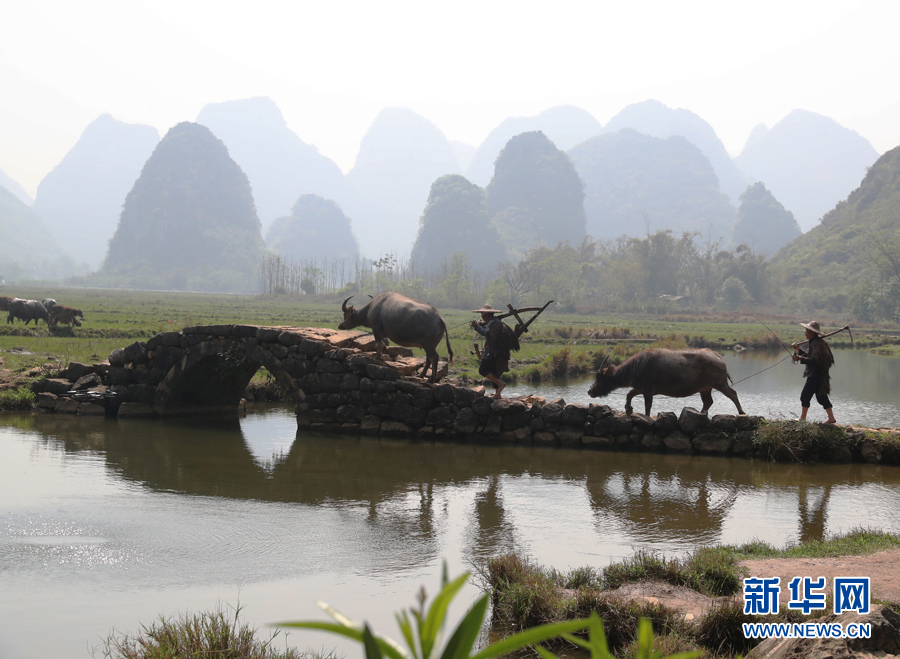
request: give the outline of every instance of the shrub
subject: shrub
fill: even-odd
[[[26,387],[20,387],[15,389],[10,389],[0,392],[0,411],[30,410],[36,401],[36,396],[33,391]]]
[[[214,612],[206,612],[194,615],[183,614],[172,618],[161,618],[149,627],[143,626],[141,633],[133,635],[113,633],[95,653],[99,650],[102,657],[109,659],[187,659],[195,657],[215,657],[219,659],[312,659],[312,655],[287,648],[283,651],[276,650],[272,645],[279,632],[275,632],[266,640],[257,639],[255,630],[239,620],[241,607],[236,607],[230,615],[220,608]]]

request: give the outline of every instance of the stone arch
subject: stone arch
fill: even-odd
[[[229,338],[217,338],[203,341],[189,349],[177,363],[173,365],[157,387],[153,400],[153,412],[159,416],[168,416],[185,413],[236,411],[248,383],[260,367],[265,367],[297,403],[306,397],[294,379],[275,355],[264,347]]]

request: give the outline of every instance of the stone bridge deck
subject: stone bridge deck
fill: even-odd
[[[761,417],[724,415],[710,417],[687,407],[679,415],[665,411],[654,417],[636,414],[629,417],[605,405],[580,405],[534,398],[495,400],[456,382],[431,383],[412,374],[424,361],[405,348],[389,347],[384,363],[374,360],[374,337],[365,333],[317,328],[218,325],[189,327],[177,332],[167,332],[113,351],[106,362],[92,365],[71,364],[61,377],[42,380],[37,405],[39,409],[61,413],[117,416],[121,418],[238,411],[251,378],[263,366],[296,406],[298,426],[329,432],[418,439],[516,443],[552,446],[748,455],[753,453],[752,437]],[[882,457],[864,448],[855,456],[845,447],[835,448],[834,461],[880,462]]]

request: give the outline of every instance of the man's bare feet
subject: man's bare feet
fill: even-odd
[[[504,389],[506,385],[501,381],[497,386],[497,390],[495,393],[494,398],[497,399],[502,399],[501,393],[503,389]]]

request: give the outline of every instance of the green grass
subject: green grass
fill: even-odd
[[[263,641],[257,638],[257,630],[240,621],[240,607],[236,607],[231,614],[220,609],[193,615],[184,614],[168,618],[163,617],[149,626],[143,626],[140,633],[132,634],[112,633],[100,647],[94,649],[93,656],[109,659],[188,659],[196,657],[223,659],[320,659],[323,655],[316,655],[286,647],[282,649],[276,648],[277,631]]]
[[[35,394],[28,388],[24,387],[17,388],[0,391],[0,411],[30,410],[35,402],[36,398]]]
[[[725,547],[739,560],[755,558],[811,558],[866,555],[889,549],[900,547],[900,535],[863,528],[855,528],[844,534],[835,534],[821,541],[815,540],[790,545],[779,549],[765,542],[757,541],[741,545],[733,545]]]
[[[10,326],[0,320],[0,367],[19,372],[48,363],[65,365],[74,361],[85,363],[105,360],[112,350],[166,331],[176,331],[188,326],[238,323],[279,326],[304,326],[336,328],[342,317],[339,298],[236,295],[29,286],[2,288],[2,294],[34,299],[55,298],[59,303],[82,309],[86,318],[80,328],[23,325],[19,320]],[[520,339],[522,349],[513,355],[513,368],[506,379],[533,381],[590,374],[608,353],[614,364],[647,347],[710,347],[724,351],[739,343],[751,348],[784,350],[773,335],[752,316],[740,313],[648,315],[598,312],[589,314],[558,313],[551,309],[543,313]],[[474,340],[481,338],[468,326],[475,315],[467,309],[441,309],[457,358],[450,374],[464,381],[479,380],[476,358],[470,354]],[[878,328],[855,331],[856,345],[872,348],[900,343],[900,339]],[[794,318],[764,316],[765,323],[787,342],[801,338],[801,329]],[[847,334],[840,334],[829,340],[832,346],[849,345]],[[840,324],[819,318],[825,327]]]

